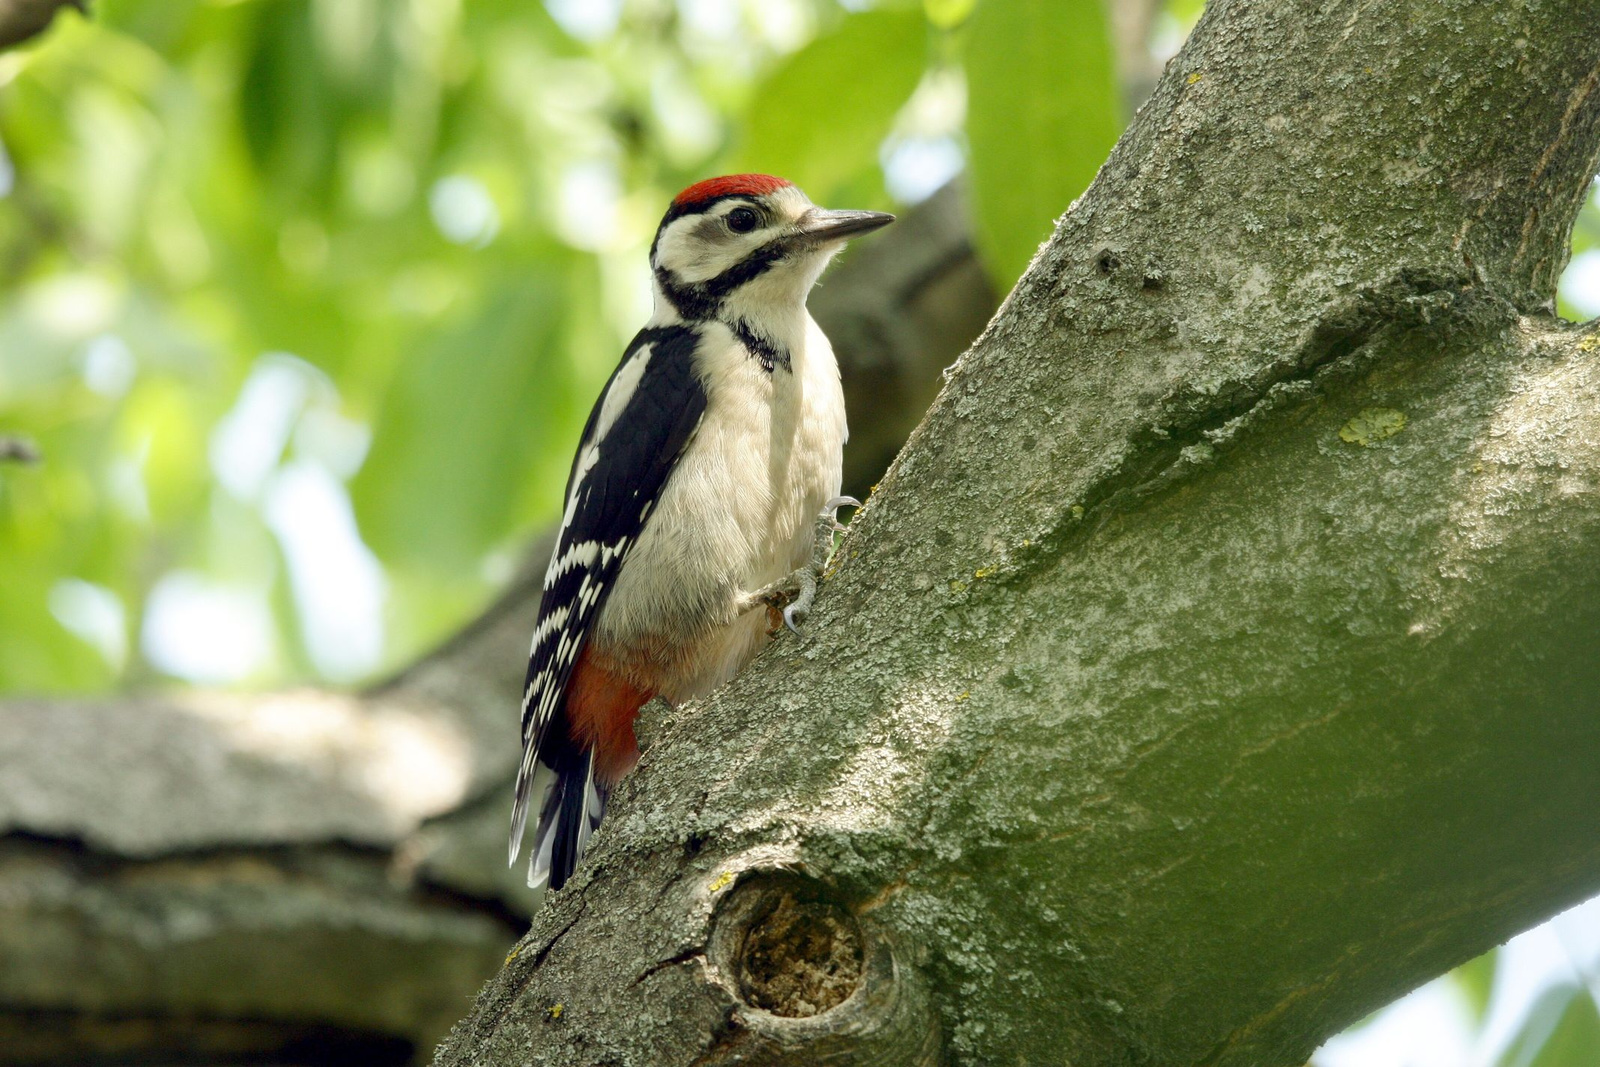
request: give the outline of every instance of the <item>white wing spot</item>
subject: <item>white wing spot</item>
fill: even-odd
[[[543,586],[548,591],[567,572],[579,566],[591,567],[602,549],[598,542],[590,540],[573,544],[559,555],[553,558],[547,570]]]
[[[600,448],[606,440],[619,417],[636,391],[652,355],[652,345],[645,344],[635,351],[616,372],[602,399],[592,435],[583,442],[575,467],[572,484],[573,488],[568,500],[562,527],[567,526],[575,513],[579,492],[598,459]]]
[[[569,617],[570,609],[566,606],[558,606],[550,609],[549,613],[540,621],[534,632],[530,649],[530,659],[536,653],[542,642],[549,638],[552,634],[563,626]]]

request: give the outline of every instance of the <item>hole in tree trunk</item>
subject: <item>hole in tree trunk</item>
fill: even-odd
[[[704,873],[706,890],[716,900],[706,950],[709,980],[735,1003],[698,1064],[709,1067],[759,1063],[773,1067],[814,1067],[818,1064],[871,1064],[875,1067],[933,1067],[944,1062],[942,1028],[919,969],[896,959],[897,934],[868,916],[858,916],[828,883],[801,870],[791,856],[769,848],[750,851]]]
[[[853,994],[863,981],[865,949],[861,926],[846,909],[826,897],[823,888],[808,880],[787,875],[753,877],[734,890],[724,904],[718,925],[736,935],[725,942],[724,968],[736,979],[739,998],[749,1005],[786,1018],[808,1018],[836,1008]]]
[[[740,961],[740,986],[748,1003],[786,1017],[806,1017],[826,1011],[847,999],[860,982],[863,957],[859,926],[841,907],[820,902],[803,902],[790,894],[781,894],[772,910],[758,920],[747,935]]]

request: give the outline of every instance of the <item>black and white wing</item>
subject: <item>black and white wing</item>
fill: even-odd
[[[565,780],[590,774],[587,754],[573,751],[563,719],[566,690],[575,663],[627,557],[677,461],[698,426],[706,405],[705,389],[693,367],[698,334],[687,326],[644,329],[634,338],[589,416],[567,485],[563,522],[545,578],[524,688],[521,718],[523,752],[517,780],[509,852],[514,864],[524,832],[536,766],[542,763],[556,772],[558,789],[544,804],[572,809],[574,790],[592,794],[592,784]],[[585,822],[597,822],[604,797],[591,797],[567,817],[575,821],[589,807]],[[566,805],[559,804],[563,787],[569,796]],[[568,849],[582,848],[575,838]]]

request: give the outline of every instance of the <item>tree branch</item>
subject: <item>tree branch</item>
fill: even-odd
[[[1409,987],[1600,886],[1600,363],[1600,335],[1559,324],[1548,312],[1576,210],[1600,159],[1600,45],[1577,4],[1261,3],[1214,3],[1096,179],[950,380],[847,538],[803,644],[787,638],[719,694],[655,723],[640,770],[624,782],[581,874],[547,908],[437,1059],[439,1064],[1189,1063],[1213,1066],[1300,1062],[1327,1036]]]
[[[179,694],[94,700],[11,700],[0,706],[0,1015],[0,1040],[28,1062],[73,1064],[95,1059],[212,1056],[283,1060],[309,1042],[351,1062],[398,1063],[431,1046],[502,960],[535,903],[519,871],[506,868],[504,847],[520,676],[550,545],[548,536],[532,545],[526,572],[489,611],[434,653],[368,693]],[[950,188],[910,212],[876,245],[883,260],[846,259],[813,301],[837,343],[859,429],[847,463],[852,484],[870,486],[938,387],[938,373],[970,342],[994,308]]]
[[[38,462],[41,457],[37,447],[28,439],[16,436],[0,434],[0,462],[15,462],[29,464]]]
[[[0,49],[10,48],[27,41],[45,31],[62,8],[72,8],[87,16],[88,10],[86,0],[0,0]]]

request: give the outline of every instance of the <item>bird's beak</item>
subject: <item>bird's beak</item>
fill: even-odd
[[[798,236],[808,245],[821,245],[845,240],[880,228],[895,220],[895,215],[887,213],[861,210],[830,210],[813,208],[800,219]]]

